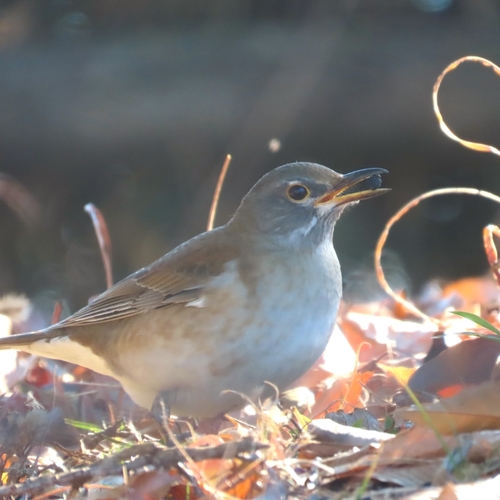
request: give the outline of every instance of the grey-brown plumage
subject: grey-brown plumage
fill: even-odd
[[[100,295],[90,304],[63,321],[42,331],[0,339],[0,348],[11,348],[76,363],[117,378],[135,401],[149,408],[160,391],[175,415],[211,416],[241,405],[243,400],[234,393],[220,395],[223,390],[237,391],[255,399],[261,395],[267,381],[284,388],[304,373],[322,353],[333,328],[341,293],[340,268],[331,242],[335,222],[347,204],[386,192],[377,180],[369,190],[346,194],[345,190],[365,179],[372,179],[385,171],[376,168],[363,170],[343,176],[319,165],[296,162],[276,169],[260,179],[243,200],[234,217],[224,226],[191,239],[152,264],[138,271]]]

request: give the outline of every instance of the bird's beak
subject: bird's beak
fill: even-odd
[[[374,197],[387,193],[391,189],[384,188],[380,188],[381,182],[380,174],[384,173],[388,173],[387,170],[380,168],[367,168],[343,175],[342,179],[337,184],[333,190],[328,192],[315,202],[315,206],[331,204],[336,206]],[[369,185],[369,189],[343,194],[345,191],[366,179],[370,179]]]

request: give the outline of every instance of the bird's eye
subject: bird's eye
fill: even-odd
[[[289,187],[287,193],[289,198],[294,201],[302,201],[307,198],[310,194],[310,193],[309,189],[305,186],[300,184],[294,184]]]

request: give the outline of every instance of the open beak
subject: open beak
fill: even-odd
[[[381,184],[380,174],[389,172],[381,168],[367,168],[345,174],[332,191],[328,192],[315,202],[315,206],[330,204],[337,205],[342,205],[378,196],[386,193],[391,190],[387,188],[380,188]],[[369,178],[369,189],[343,194],[346,190],[352,187]]]

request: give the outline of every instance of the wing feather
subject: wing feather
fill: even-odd
[[[152,264],[136,272],[113,286],[95,299],[88,305],[50,329],[87,325],[119,320],[156,309],[189,302],[200,298],[211,278],[223,273],[225,264],[235,258],[237,253],[235,247],[229,243],[220,228],[208,233],[204,233],[186,242]]]

